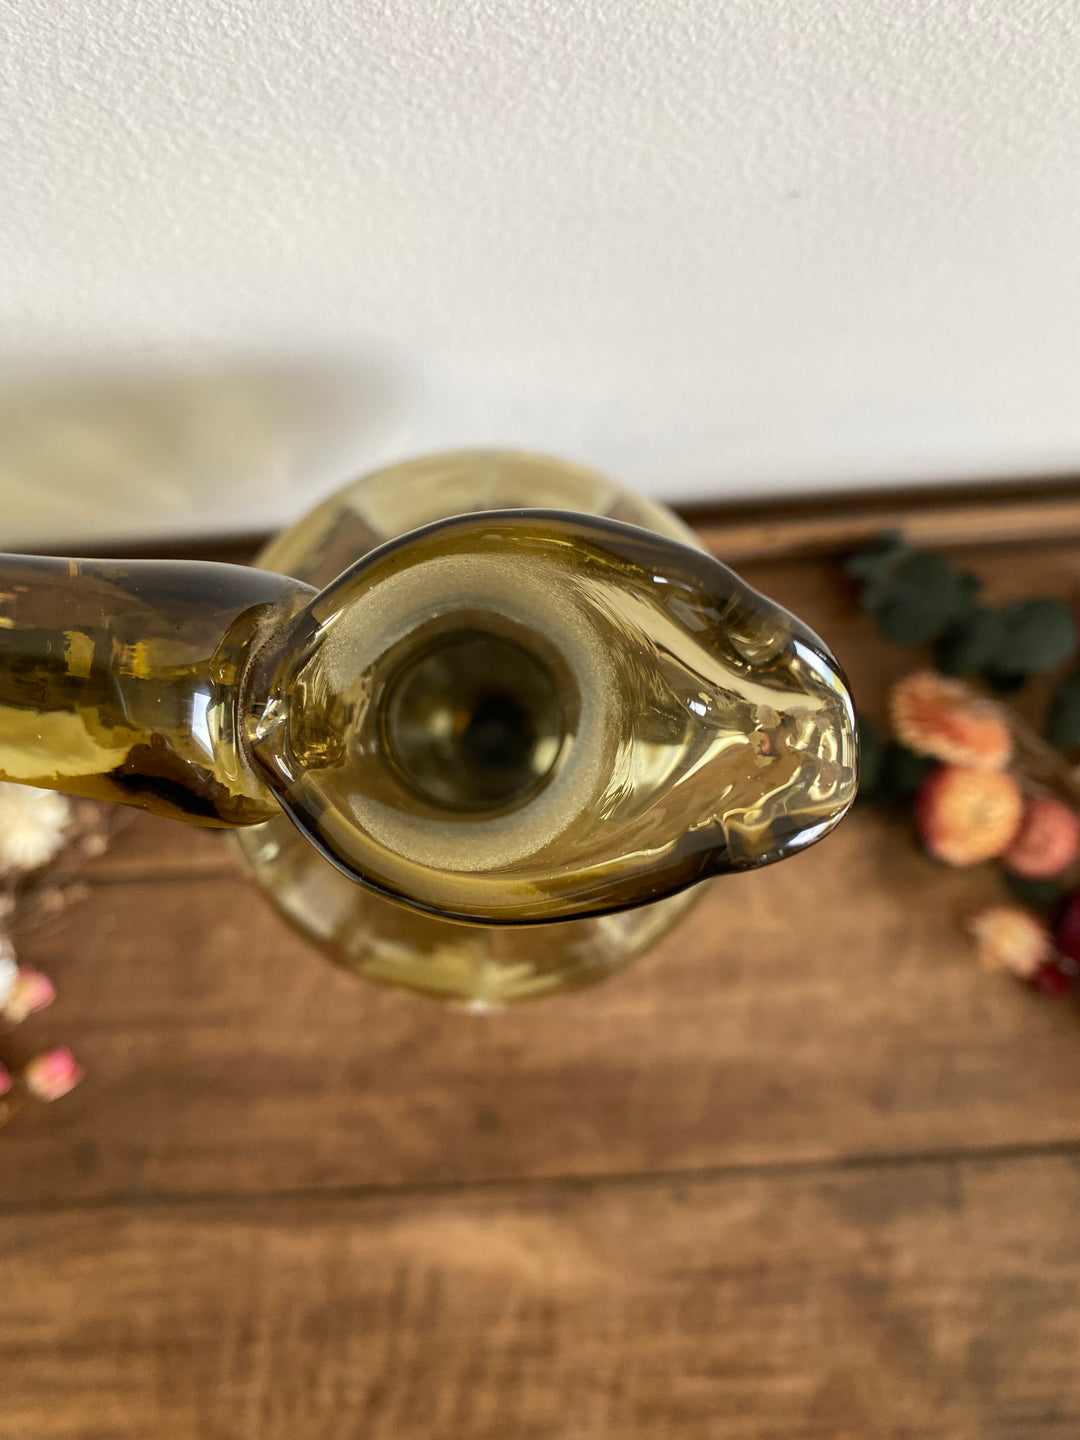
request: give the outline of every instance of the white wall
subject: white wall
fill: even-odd
[[[1065,0],[570,0],[4,0],[0,145],[0,364],[0,526],[9,541],[275,524],[358,468],[395,455],[458,443],[501,442],[566,453],[675,499],[1080,468],[1080,11]]]

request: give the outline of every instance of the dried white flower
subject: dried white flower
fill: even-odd
[[[71,819],[70,803],[64,794],[14,783],[0,783],[0,872],[22,872],[34,870],[45,864],[63,847],[65,840],[64,832]]]
[[[18,966],[13,954],[6,950],[0,950],[0,1010],[4,1006],[14,991],[18,975]]]

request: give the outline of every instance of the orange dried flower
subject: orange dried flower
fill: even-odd
[[[923,783],[915,802],[916,826],[925,848],[938,859],[952,866],[969,866],[997,856],[1009,845],[1019,825],[1023,808],[1023,799],[1016,781],[1007,772],[948,765],[937,768]]]
[[[975,938],[981,963],[989,970],[1003,970],[1023,979],[1032,978],[1052,955],[1051,938],[1046,928],[1029,912],[1015,906],[995,906],[983,910],[972,918],[969,927]]]
[[[931,671],[920,671],[907,676],[893,687],[890,704],[892,726],[896,737],[903,745],[917,753],[939,759],[949,764],[989,770],[1001,769],[1009,762],[1013,748],[1012,732],[999,707],[977,695],[961,682],[945,679]]]
[[[1075,862],[1080,851],[1080,821],[1073,810],[1060,799],[1050,796],[1038,796],[1027,799],[1018,830],[1002,856],[1002,862],[1009,871],[1026,879],[1048,879],[1060,874]]]

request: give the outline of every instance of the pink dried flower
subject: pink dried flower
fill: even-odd
[[[922,784],[915,801],[915,821],[922,843],[929,852],[944,863],[959,867],[976,864],[999,855],[1010,843],[1021,819],[1023,799],[1016,781],[1004,771],[947,765],[934,770]]]
[[[1080,851],[1080,821],[1072,809],[1061,800],[1051,796],[1039,795],[1028,799],[1017,831],[1001,858],[1006,869],[1021,877],[1034,880],[1051,878],[1060,874],[1075,862]]]
[[[1008,762],[1014,749],[1012,731],[997,705],[977,695],[961,682],[945,679],[930,670],[908,675],[893,687],[890,700],[891,721],[896,738],[910,750],[955,765],[984,770],[1002,769]]]
[[[0,1097],[10,1092],[14,1084],[13,1078],[4,1065],[0,1064]]]
[[[56,993],[53,983],[45,974],[27,966],[19,966],[15,983],[0,1009],[10,1024],[19,1024],[28,1017],[53,1003]]]
[[[44,1101],[53,1101],[65,1095],[79,1083],[83,1076],[83,1070],[68,1047],[58,1047],[34,1058],[23,1068],[22,1077],[28,1090],[37,1098]]]
[[[972,918],[968,926],[976,940],[979,958],[984,967],[991,970],[1003,970],[1023,979],[1031,979],[1051,956],[1052,948],[1050,933],[1031,913],[1018,907],[1003,905],[984,909]]]

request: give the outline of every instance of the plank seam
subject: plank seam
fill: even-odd
[[[122,1193],[83,1199],[0,1202],[0,1218],[39,1217],[185,1206],[227,1206],[241,1204],[333,1204],[524,1193],[551,1190],[568,1194],[615,1188],[655,1188],[759,1179],[783,1179],[954,1165],[969,1167],[1053,1159],[1080,1160],[1080,1139],[957,1149],[898,1152],[886,1154],[866,1153],[827,1158],[679,1168],[666,1171],[568,1173],[519,1177],[495,1177],[461,1181],[414,1182],[396,1185],[355,1185],[332,1187],[287,1187],[248,1191],[161,1191],[142,1194]]]

